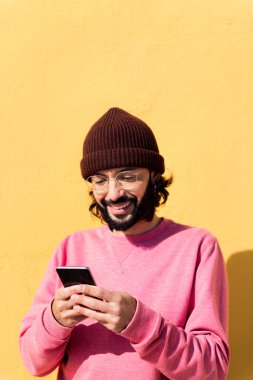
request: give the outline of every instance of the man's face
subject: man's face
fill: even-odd
[[[150,184],[150,173],[148,169],[144,168],[117,168],[119,169],[105,170],[101,171],[95,174],[101,176],[105,179],[109,179],[105,192],[100,193],[93,190],[93,194],[97,203],[99,209],[103,218],[108,224],[111,230],[124,231],[128,230],[131,227],[137,222],[142,219],[145,214],[148,201],[148,190],[152,184]],[[139,173],[136,177],[136,181],[130,185],[133,186],[129,189],[122,188],[115,180],[115,175],[118,179],[118,173],[127,172]]]

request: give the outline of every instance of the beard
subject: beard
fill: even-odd
[[[108,225],[111,231],[115,230],[118,231],[125,231],[135,225],[138,221],[145,220],[150,221],[153,217],[155,212],[154,197],[154,186],[150,180],[147,187],[147,188],[142,198],[139,203],[137,197],[133,195],[122,196],[115,201],[110,200],[106,201],[105,199],[101,201],[101,205],[97,203],[97,207],[103,219]],[[117,215],[111,216],[108,211],[108,206],[115,204],[123,203],[126,202],[130,202],[133,206],[133,210],[126,215]]]

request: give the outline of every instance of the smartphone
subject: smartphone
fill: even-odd
[[[96,284],[89,268],[87,267],[65,266],[61,266],[63,267],[57,267],[56,270],[61,280],[64,287],[66,287],[74,285],[83,284],[96,285]]]

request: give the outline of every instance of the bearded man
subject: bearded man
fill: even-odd
[[[111,379],[124,380],[160,380],[164,379],[183,380],[198,379],[221,380],[226,378],[229,352],[227,337],[228,299],[226,271],[222,255],[216,238],[204,229],[186,226],[158,216],[156,212],[158,206],[166,202],[169,194],[167,188],[172,184],[172,177],[164,178],[164,160],[159,151],[155,137],[149,126],[138,118],[119,108],[111,108],[91,127],[84,141],[81,173],[88,186],[91,199],[90,211],[104,223],[101,227],[75,233],[67,237],[59,244],[50,261],[44,278],[29,312],[23,321],[20,337],[20,348],[24,364],[34,376],[45,376],[58,367],[57,380]],[[82,284],[63,287],[56,273],[57,266],[89,266],[97,285]]]

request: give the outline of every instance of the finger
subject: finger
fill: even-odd
[[[76,294],[72,295],[70,300],[74,302],[75,305],[80,305],[86,308],[93,309],[91,310],[99,311],[103,313],[110,313],[112,310],[112,304],[100,299],[84,295],[85,294],[79,295]]]
[[[61,313],[67,310],[72,310],[74,305],[75,305],[75,301],[72,299],[64,300],[60,300],[55,298],[52,305],[53,309],[56,313]]]
[[[81,285],[82,289],[82,293],[88,296],[102,300],[110,302],[111,301],[114,299],[114,292],[107,290],[101,287],[90,285]]]
[[[66,309],[61,312],[61,318],[66,319],[73,319],[81,315],[77,312],[78,311],[73,309],[73,308],[71,309]]]
[[[91,318],[97,321],[102,324],[110,330],[117,332],[121,331],[124,327],[121,322],[119,317],[114,315],[103,313],[93,310],[82,307],[79,305],[75,305],[74,308],[76,311],[85,317]]]
[[[70,310],[66,310],[60,314],[59,318],[59,322],[63,325],[66,326],[70,326],[74,325],[79,322],[86,318],[85,317],[85,316],[80,314],[79,312],[72,309]]]
[[[75,311],[80,315],[82,315],[86,317],[94,319],[103,324],[107,324],[109,321],[111,317],[111,315],[109,314],[103,313],[99,311],[84,307],[83,307],[79,305],[75,305],[73,308],[74,312]]]
[[[69,287],[63,288],[59,288],[56,293],[56,298],[60,300],[68,300],[73,294],[77,294],[82,292],[81,286],[79,285],[74,285]]]

